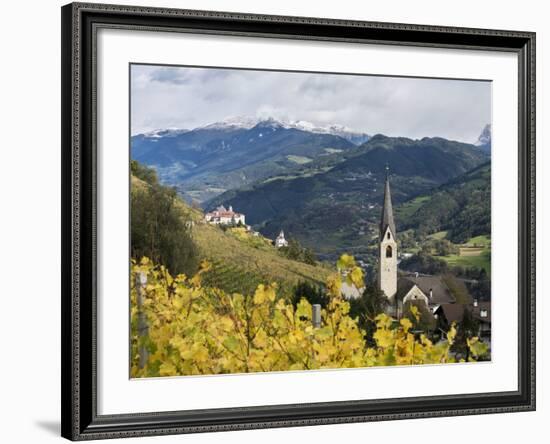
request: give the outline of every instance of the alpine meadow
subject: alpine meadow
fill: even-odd
[[[130,71],[131,97],[130,160],[130,350],[130,378],[354,368],[378,366],[465,363],[491,360],[491,151],[491,82],[448,79],[132,64]]]

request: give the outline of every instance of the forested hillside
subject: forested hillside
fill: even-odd
[[[396,217],[400,222],[399,230],[413,229],[417,230],[417,236],[422,237],[436,232],[447,231],[447,239],[458,244],[466,242],[470,238],[491,233],[491,167],[490,162],[484,164],[465,174],[452,180],[428,194],[420,196],[396,208]]]

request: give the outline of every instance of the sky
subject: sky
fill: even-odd
[[[207,68],[174,67],[146,65],[131,65],[131,135],[154,130],[171,128],[192,129],[235,116],[266,117],[289,121],[302,120],[321,126],[339,124],[360,132],[413,138],[438,137],[472,143],[476,142],[484,126],[491,122],[491,83],[487,81],[388,77],[379,76]]]

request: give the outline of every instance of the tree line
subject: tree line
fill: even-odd
[[[132,159],[131,164],[131,174],[143,182],[143,186],[132,186],[131,193],[131,257],[136,258],[147,257],[157,263],[165,265],[172,273],[192,275],[197,271],[198,263],[197,248],[191,236],[189,219],[184,212],[175,189],[160,185],[157,175],[154,169],[142,165]]]

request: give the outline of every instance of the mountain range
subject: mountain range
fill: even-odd
[[[289,122],[273,119],[231,118],[191,130],[179,129],[160,130],[133,136],[131,142],[132,158],[156,169],[162,183],[173,186],[189,201],[198,201],[206,211],[223,204],[246,214],[246,220],[264,235],[273,239],[281,229],[315,251],[323,259],[334,259],[341,250],[360,256],[368,255],[369,244],[376,234],[387,164],[390,169],[392,196],[396,209],[419,197],[421,202],[430,201],[432,206],[420,206],[416,212],[403,212],[404,216],[398,223],[398,230],[412,228],[426,232],[438,228],[452,230],[454,221],[469,225],[471,233],[486,230],[491,207],[473,204],[471,200],[479,189],[487,186],[487,181],[467,174],[485,165],[485,172],[490,176],[491,126],[487,125],[474,145],[435,137],[416,140],[402,137],[372,136],[337,125],[321,127],[303,121]],[[471,214],[470,221],[457,216],[461,214]],[[455,230],[454,239],[466,231]],[[469,193],[459,193],[460,187],[467,189]],[[456,187],[443,190],[446,185]]]
[[[287,122],[270,118],[266,119],[244,118],[240,117],[228,119],[191,130],[179,129],[164,129],[136,135],[131,138],[131,154],[133,159],[156,169],[161,181],[166,184],[176,186],[182,195],[188,199],[203,202],[227,190],[243,186],[276,174],[285,174],[299,166],[308,163],[317,158],[350,149],[368,140],[369,135],[338,125],[322,127],[303,121]]]

